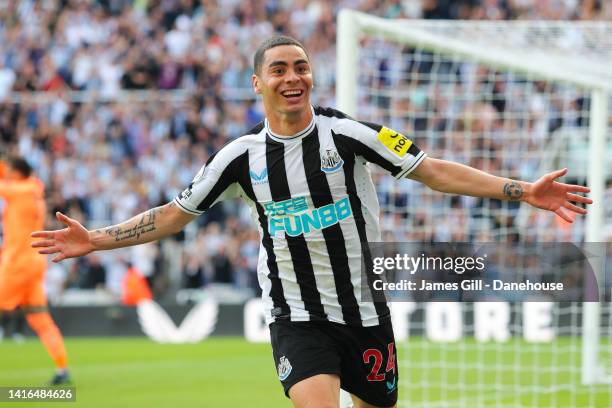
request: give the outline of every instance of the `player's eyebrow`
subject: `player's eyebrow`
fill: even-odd
[[[277,61],[272,61],[268,66],[268,68],[272,68],[276,66],[288,66],[289,64],[285,61],[279,60],[275,60]],[[299,59],[294,62],[294,65],[304,64],[304,63],[308,64],[308,61],[304,59]]]
[[[288,63],[284,61],[277,61],[279,60],[271,62],[268,66],[268,68],[271,68],[277,66],[288,66]]]

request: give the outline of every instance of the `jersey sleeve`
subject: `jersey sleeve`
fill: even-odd
[[[196,215],[200,215],[218,202],[228,199],[238,197],[240,193],[240,188],[237,181],[236,173],[241,157],[240,155],[236,154],[237,148],[230,143],[209,158],[205,165],[201,168],[187,188],[180,193],[174,200],[174,203],[185,212]]]
[[[370,162],[377,164],[398,179],[405,177],[413,171],[425,159],[426,154],[418,148],[413,141],[399,132],[377,124],[356,121],[351,119],[343,119],[338,122],[335,132],[351,146],[355,154]]]

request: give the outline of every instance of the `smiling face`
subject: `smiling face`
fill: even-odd
[[[253,75],[253,85],[256,93],[262,95],[265,110],[269,120],[299,120],[304,114],[309,118],[311,113],[310,102],[310,94],[313,84],[312,73],[308,57],[302,48],[294,45],[281,45],[266,50],[259,74]]]

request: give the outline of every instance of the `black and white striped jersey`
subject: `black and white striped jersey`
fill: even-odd
[[[350,325],[374,326],[389,318],[387,304],[362,300],[361,258],[367,242],[380,242],[378,199],[366,162],[375,163],[399,179],[414,170],[426,156],[408,138],[383,126],[356,121],[334,109],[315,107],[312,121],[306,129],[290,137],[276,135],[269,129],[267,121],[262,122],[248,134],[232,141],[210,157],[189,186],[173,201],[183,210],[192,214],[200,214],[222,199],[242,196],[250,207],[261,237],[257,279],[262,287],[268,323],[277,319],[297,321],[327,320]]]

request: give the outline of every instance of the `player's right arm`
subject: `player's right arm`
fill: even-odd
[[[44,254],[57,254],[51,261],[58,262],[68,258],[82,256],[94,251],[112,249],[141,244],[163,238],[178,232],[198,215],[189,214],[178,208],[174,201],[165,205],[151,209],[135,216],[125,222],[104,228],[89,231],[77,221],[59,212],[56,213],[56,218],[67,226],[63,229],[54,231],[38,231],[31,234],[33,238],[43,238],[33,243],[31,247],[40,248],[39,253]]]
[[[37,231],[30,235],[35,238],[43,238],[31,244],[42,254],[57,254],[51,261],[58,262],[68,258],[82,256],[96,250],[107,250],[146,243],[160,239],[178,232],[187,224],[219,201],[237,196],[239,191],[236,179],[236,173],[244,163],[246,148],[239,138],[228,144],[207,160],[188,187],[171,202],[165,205],[151,209],[119,224],[100,229],[89,231],[77,221],[58,212],[55,217],[67,227],[56,231]]]

